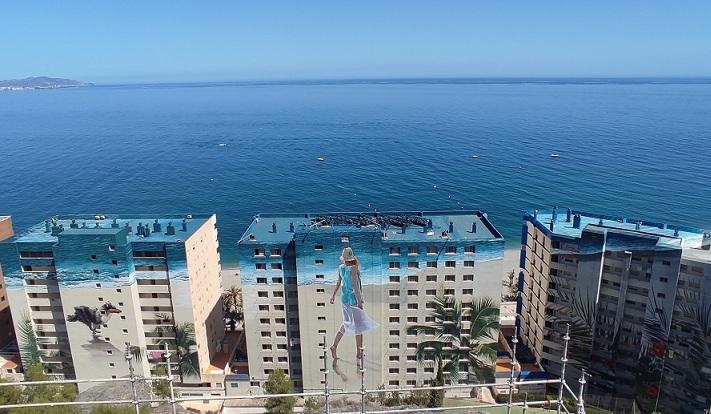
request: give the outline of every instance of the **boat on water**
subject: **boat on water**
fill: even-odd
[[[478,159],[479,157],[479,155],[475,154],[470,155],[470,158],[473,159]]]
[[[321,162],[325,161],[325,158],[322,157],[318,157],[317,160]]]
[[[556,153],[552,153],[551,156],[551,158],[558,158],[560,155]]]

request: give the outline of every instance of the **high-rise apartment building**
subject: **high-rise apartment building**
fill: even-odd
[[[434,377],[434,366],[418,363],[415,354],[418,344],[433,337],[430,333],[416,330],[413,326],[434,323],[432,315],[433,301],[438,296],[453,297],[465,304],[482,297],[489,297],[498,305],[500,301],[504,239],[482,212],[463,211],[417,212],[259,215],[252,222],[238,243],[238,253],[244,300],[245,325],[251,390],[257,394],[263,382],[272,371],[279,368],[287,372],[299,390],[323,389],[323,368],[330,370],[330,388],[353,390],[360,386],[359,367],[355,337],[347,335],[353,327],[368,327],[363,335],[365,377],[367,388],[422,385]],[[354,288],[351,276],[344,276],[339,292],[334,295],[344,248],[350,248],[359,263],[361,288]],[[344,320],[349,320],[347,333],[341,340],[333,358],[329,349],[328,364],[325,368],[321,344],[325,340],[331,347]],[[361,312],[347,307],[347,296],[359,289],[363,303]]]
[[[48,373],[79,379],[122,377],[127,375],[126,343],[130,343],[143,357],[134,359],[138,375],[148,375],[164,362],[161,342],[175,339],[179,330],[194,330],[194,343],[183,344],[190,354],[180,356],[195,366],[199,375],[183,375],[186,394],[191,387],[203,392],[223,392],[224,371],[219,379],[222,367],[211,365],[216,361],[225,361],[231,345],[224,342],[224,326],[221,296],[220,261],[215,215],[78,215],[54,217],[0,242],[0,257],[16,332],[20,332],[23,325],[30,326],[37,337],[41,360]]]
[[[14,341],[15,336],[8,297],[2,269],[2,264],[0,261],[0,351],[9,344]],[[0,216],[0,241],[10,238],[14,235],[11,218],[8,216]]]
[[[659,403],[663,412],[699,413],[710,404],[702,398],[711,383],[711,235],[700,229],[567,210],[563,212],[553,211],[534,211],[523,216],[520,289],[522,293],[519,311],[521,315],[521,337],[541,364],[554,375],[560,374],[565,324],[571,324],[571,359],[577,367],[585,367],[592,375],[590,392],[603,398],[610,395],[636,401],[643,406]],[[569,369],[570,380],[580,371]]]

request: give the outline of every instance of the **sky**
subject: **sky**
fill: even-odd
[[[448,77],[660,77],[711,76],[711,1],[582,1],[512,0],[474,1],[363,0],[353,1],[60,1],[7,0],[0,9],[0,80],[42,75],[69,78],[100,83],[158,81],[273,80],[304,79]]]

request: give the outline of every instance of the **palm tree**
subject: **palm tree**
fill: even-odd
[[[479,380],[493,380],[494,375],[493,364],[496,359],[496,332],[499,326],[498,319],[499,310],[490,298],[482,298],[463,309],[460,302],[450,296],[435,298],[435,308],[430,315],[436,319],[434,323],[427,325],[418,325],[414,327],[418,333],[422,332],[435,335],[434,339],[424,341],[419,344],[416,353],[417,360],[422,363],[429,359],[433,360],[436,366],[436,377],[448,381],[458,380],[460,376],[460,365],[466,366],[467,374],[472,374]],[[470,326],[468,330],[462,328],[465,321],[470,321]]]
[[[195,337],[195,329],[193,323],[183,322],[171,328],[167,327],[156,327],[154,332],[163,334],[164,337],[166,333],[173,333],[175,338],[162,338],[156,342],[159,345],[167,344],[176,354],[178,358],[178,365],[180,370],[181,382],[183,382],[183,377],[187,375],[199,375],[200,373],[196,352],[192,349],[196,346]]]
[[[22,320],[18,325],[20,352],[23,366],[28,367],[34,364],[41,362],[38,340],[31,320],[28,314],[24,314]]]
[[[222,294],[223,303],[224,316],[230,320],[230,326],[232,331],[235,331],[237,322],[243,319],[242,291],[240,287],[233,286]]]

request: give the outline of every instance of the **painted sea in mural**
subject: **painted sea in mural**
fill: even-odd
[[[558,205],[596,212],[711,228],[711,160],[711,80],[634,79],[462,80],[440,80],[158,84],[148,85],[110,85],[76,89],[0,93],[0,214],[12,214],[17,232],[56,213],[98,213],[217,212],[224,263],[233,261],[235,244],[255,213],[272,212],[437,209],[481,208],[513,246],[520,238],[521,209]]]

